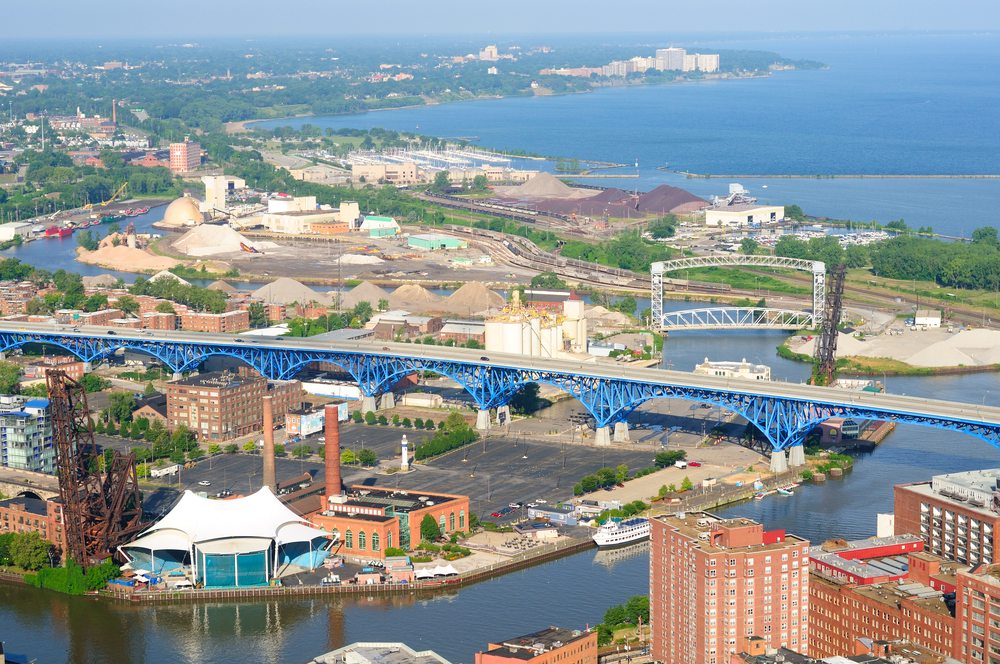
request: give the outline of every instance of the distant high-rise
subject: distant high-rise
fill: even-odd
[[[808,655],[808,597],[809,573],[808,542],[779,530],[765,531],[762,525],[748,519],[721,519],[707,513],[699,512],[652,519],[650,567],[650,618],[653,660],[668,664],[727,664],[732,655],[742,649],[746,637],[759,635],[769,648],[786,647]]]
[[[497,46],[491,44],[482,49],[479,53],[479,59],[482,61],[489,61],[494,62],[499,60],[499,54]]]
[[[673,47],[662,49],[657,49],[655,53],[655,69],[662,71],[682,70],[684,65],[685,49]]]
[[[708,73],[717,72],[720,66],[720,58],[719,54],[702,54],[695,54],[696,62],[696,69],[699,71]]]
[[[200,144],[186,140],[180,143],[171,143],[169,147],[169,159],[171,171],[176,174],[192,172],[199,168],[201,159],[201,148]]]

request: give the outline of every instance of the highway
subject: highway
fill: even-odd
[[[1000,411],[998,407],[888,394],[878,394],[783,382],[755,382],[667,370],[581,362],[573,360],[535,358],[452,347],[393,343],[334,342],[303,338],[284,337],[272,338],[176,331],[111,330],[105,327],[93,326],[72,327],[51,324],[14,322],[0,325],[0,343],[9,344],[2,336],[7,333],[65,337],[102,338],[127,345],[130,340],[144,345],[156,341],[199,344],[216,344],[234,349],[246,348],[284,350],[305,350],[459,362],[465,364],[636,382],[658,386],[717,391],[738,395],[771,397],[820,405],[851,406],[881,410],[891,414],[925,416],[1000,427]]]

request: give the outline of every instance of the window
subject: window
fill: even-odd
[[[348,529],[347,528],[345,536],[345,544],[346,548],[351,549],[353,548],[353,535],[352,530]]]
[[[386,547],[390,549],[393,545],[392,531],[388,531],[386,534]]]
[[[439,520],[439,528],[443,533],[446,529],[446,522],[445,515],[441,513]]]
[[[455,529],[455,513],[451,511],[449,518],[449,531],[454,531]]]
[[[379,536],[377,532],[373,532],[371,538],[371,551],[379,551]]]
[[[465,527],[465,515],[464,510],[460,510],[459,515],[459,529],[464,531]]]
[[[359,531],[358,536],[358,550],[366,550],[366,536],[364,531]]]

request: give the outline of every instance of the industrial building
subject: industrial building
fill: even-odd
[[[543,308],[525,307],[521,305],[520,292],[514,291],[510,304],[498,315],[485,321],[485,348],[490,351],[513,353],[537,357],[555,357],[567,351],[578,353],[585,351],[587,342],[587,323],[584,313],[584,302],[578,299],[562,300],[561,315],[548,307]]]
[[[193,583],[205,587],[242,587],[267,585],[284,570],[313,569],[321,565],[331,544],[328,533],[313,526],[290,510],[266,486],[250,496],[219,500],[204,498],[188,490],[167,514],[133,541],[118,549],[130,559],[133,569],[143,568],[158,574],[180,569],[188,573]]]
[[[746,203],[740,203],[732,205],[710,208],[705,211],[706,227],[743,227],[777,223],[784,219],[785,212],[783,206],[768,206]]]
[[[918,327],[937,328],[941,328],[942,315],[940,310],[921,309],[916,311],[914,317],[914,325]]]
[[[931,481],[896,485],[894,489],[894,529],[897,534],[914,533],[919,535],[930,552],[943,558],[969,564],[993,564],[996,560],[996,551],[1000,541],[1000,515],[995,511],[1000,502],[1000,468],[939,475],[932,477]]]
[[[726,662],[743,644],[746,636],[762,635],[768,648],[783,646],[809,654],[808,621],[811,613],[809,607],[808,542],[781,530],[765,531],[761,524],[745,518],[722,519],[704,511],[651,518],[650,595],[651,654],[654,660],[671,664],[708,664]]]
[[[365,215],[359,229],[363,232],[367,232],[370,238],[389,237],[393,237],[401,231],[399,225],[394,218],[374,215]]]
[[[571,630],[552,626],[533,633],[515,637],[497,643],[489,643],[486,651],[475,653],[475,664],[598,664],[597,631]]]
[[[0,465],[19,469],[52,474],[55,469],[55,452],[52,424],[49,411],[49,401],[45,399],[30,399],[25,397],[4,395],[0,397]]]
[[[744,357],[740,362],[720,361],[712,361],[706,357],[703,363],[696,364],[693,373],[701,375],[705,375],[752,380],[771,381],[771,370],[769,366],[761,364],[750,364]]]
[[[442,234],[428,233],[426,234],[412,234],[407,239],[408,247],[423,250],[440,250],[463,249],[468,246],[467,242],[459,238]]]
[[[232,176],[218,175],[216,176],[203,176],[201,180],[205,187],[205,200],[202,205],[202,211],[211,216],[227,213],[228,207],[227,196],[247,186],[245,180]]]
[[[185,425],[202,440],[213,441],[224,441],[260,430],[262,420],[261,399],[266,395],[273,396],[275,417],[283,418],[286,412],[300,407],[303,395],[302,385],[297,381],[283,381],[269,382],[263,378],[224,371],[217,371],[193,376],[167,384],[167,417],[170,428]]]

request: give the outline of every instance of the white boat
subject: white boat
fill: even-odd
[[[644,540],[649,538],[651,529],[648,519],[642,518],[635,518],[623,521],[610,520],[600,527],[592,538],[599,548],[609,548],[621,546]]]

